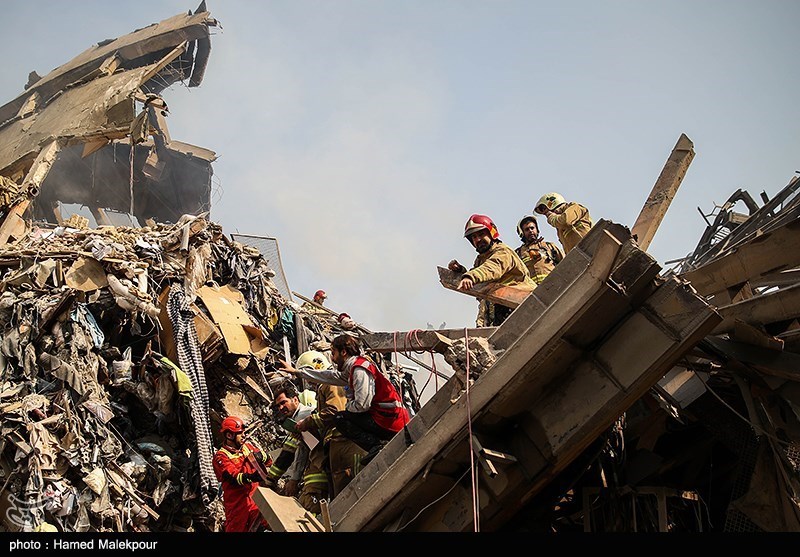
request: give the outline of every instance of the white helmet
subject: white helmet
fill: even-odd
[[[542,196],[536,204],[533,211],[540,214],[544,214],[544,209],[539,210],[541,207],[551,211],[566,202],[565,198],[560,194],[553,191]]]
[[[297,359],[296,366],[299,369],[312,369],[319,370],[330,369],[332,365],[324,354],[318,351],[310,350],[301,354]]]

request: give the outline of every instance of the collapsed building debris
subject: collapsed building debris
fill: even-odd
[[[170,109],[160,94],[173,83],[201,84],[210,52],[210,29],[218,25],[202,2],[198,9],[99,44],[42,78],[32,72],[24,93],[0,109],[0,529],[11,531],[218,531],[224,518],[210,461],[220,419],[234,413],[253,425],[252,437],[268,450],[279,447],[280,431],[272,417],[273,387],[289,378],[276,369],[277,359],[292,359],[308,348],[326,350],[335,334],[357,334],[402,392],[414,418],[316,518],[295,501],[260,487],[256,501],[274,529],[293,531],[800,531],[800,388],[800,271],[798,178],[761,205],[740,189],[713,215],[694,252],[666,272],[646,251],[694,155],[692,142],[681,136],[633,228],[602,220],[531,294],[489,286],[475,289],[475,294],[516,309],[500,327],[374,333],[307,299],[302,307],[272,281],[278,261],[267,261],[257,248],[236,241],[209,219],[214,151],[172,140],[165,121]],[[445,385],[422,407],[412,377],[388,355],[438,351],[454,370]],[[87,207],[93,220],[61,212],[69,204]],[[112,211],[130,216],[139,226],[113,226]],[[440,282],[452,289],[453,277],[440,268]]]
[[[298,305],[275,287],[273,269],[258,249],[227,238],[219,225],[209,220],[212,151],[171,140],[166,125],[167,105],[158,94],[177,80],[200,85],[210,50],[209,28],[218,25],[202,5],[193,13],[180,15],[95,46],[41,79],[34,75],[21,96],[0,108],[0,198],[3,219],[0,229],[0,468],[0,529],[11,531],[218,531],[224,518],[211,462],[222,417],[236,413],[252,425],[251,436],[267,450],[279,448],[282,434],[272,415],[272,388],[290,377],[276,370],[278,358],[292,360],[307,348],[327,349],[333,337],[346,329],[334,316]],[[97,227],[78,213],[66,218],[59,209],[69,203],[88,207]],[[140,226],[113,226],[107,210],[131,216]],[[384,371],[413,392],[412,379],[382,362]]]

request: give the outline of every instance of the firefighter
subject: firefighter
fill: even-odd
[[[537,285],[531,278],[528,269],[514,250],[500,240],[498,229],[487,215],[472,214],[466,223],[464,235],[478,252],[472,269],[468,270],[456,260],[452,260],[448,265],[449,270],[462,274],[458,290],[469,290],[477,283],[492,282],[507,286],[517,286],[533,291]],[[480,300],[476,325],[480,327],[500,325],[512,311],[512,308],[492,303],[485,300]]]
[[[220,432],[223,437],[223,446],[214,454],[213,467],[217,479],[221,482],[225,516],[225,532],[244,532],[269,529],[267,524],[252,498],[252,494],[264,479],[265,470],[270,466],[271,462],[268,455],[251,442],[244,440],[245,425],[242,419],[235,416],[229,416],[222,420]]]
[[[324,499],[333,499],[360,470],[361,459],[365,456],[366,452],[336,429],[334,423],[337,412],[345,410],[347,400],[344,388],[340,386],[327,384],[318,384],[317,395],[317,408],[311,415],[296,424],[297,431],[310,431],[320,442],[310,451],[309,463],[304,472],[303,485],[299,499],[304,508],[317,514],[321,512],[319,500]],[[295,366],[301,370],[332,370],[333,366],[325,355],[319,351],[309,350],[299,356]]]
[[[538,286],[545,278],[563,258],[564,254],[560,247],[553,243],[545,241],[540,235],[537,221],[533,215],[526,215],[519,222],[517,226],[517,232],[523,244],[515,250],[528,269],[532,279]]]
[[[324,290],[317,290],[314,295],[313,297],[313,301],[322,306],[327,298],[327,296]]]
[[[556,229],[559,241],[562,245],[565,254],[569,253],[589,231],[594,224],[587,208],[580,204],[573,202],[567,202],[561,194],[554,192],[550,192],[541,197],[534,208],[534,212],[546,216],[548,223]]]
[[[274,489],[278,487],[278,482],[282,477],[286,477],[282,490],[283,496],[297,496],[302,478],[303,472],[308,462],[309,448],[301,437],[301,433],[295,429],[296,423],[308,416],[314,411],[314,406],[309,406],[301,403],[295,385],[290,381],[286,380],[274,390],[275,398],[273,404],[273,408],[276,420],[280,423],[287,432],[278,455],[267,472],[268,478],[267,486]]]
[[[334,419],[335,427],[341,434],[350,439],[367,452],[361,462],[365,465],[376,455],[387,442],[409,422],[410,418],[399,394],[393,385],[380,371],[375,363],[363,355],[359,341],[355,336],[345,333],[334,338],[331,344],[331,358],[337,369],[326,370],[296,369],[283,361],[282,370],[312,381],[346,387],[347,400],[345,410],[337,412]]]

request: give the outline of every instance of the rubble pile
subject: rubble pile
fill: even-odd
[[[263,446],[274,447],[277,433],[270,414],[271,382],[282,379],[274,364],[287,343],[296,358],[299,338],[322,349],[339,330],[336,319],[318,311],[312,312],[284,299],[270,281],[273,272],[256,249],[228,240],[219,226],[201,216],[184,216],[177,224],[135,228],[35,227],[27,236],[0,249],[0,323],[3,332],[0,350],[3,488],[14,511],[4,514],[6,529],[37,529],[51,525],[62,531],[216,529],[221,518],[213,512],[218,486],[211,465],[219,422],[228,413],[240,414],[247,422],[264,422],[254,436]],[[84,224],[74,218],[64,224]]]

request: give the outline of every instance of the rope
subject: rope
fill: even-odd
[[[438,374],[436,370],[435,357],[432,349],[426,350],[423,349],[423,343],[418,339],[418,334],[422,329],[413,329],[406,333],[403,346],[405,355],[410,358],[409,353],[409,349],[416,354],[423,355],[421,354],[430,353],[431,357],[431,365],[428,379],[420,392],[419,391],[420,396],[429,383],[432,375],[435,380],[435,391],[439,391],[438,378]],[[414,349],[412,340],[416,342],[420,350]]]
[[[469,361],[468,329],[465,328],[466,377],[466,401],[468,424],[468,431],[472,490],[474,532],[480,532],[479,521],[479,505],[477,485],[477,470],[475,463],[471,414],[470,394]]]

